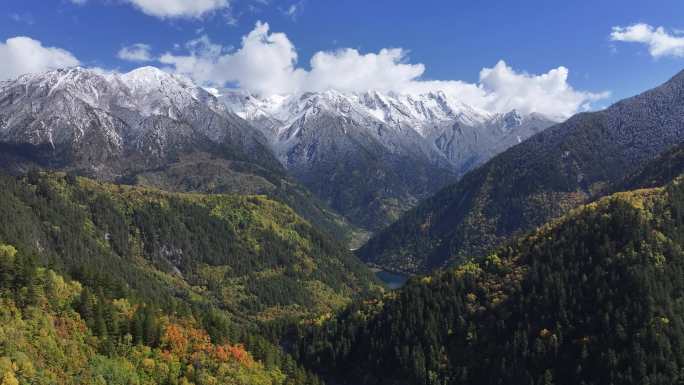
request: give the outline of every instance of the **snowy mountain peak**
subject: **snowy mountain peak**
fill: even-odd
[[[385,93],[373,90],[360,93],[346,93],[331,89],[320,92],[309,92],[298,95],[277,95],[262,97],[253,95],[241,90],[225,90],[220,98],[230,110],[262,130],[285,165],[293,161],[292,151],[301,151],[301,147],[311,146],[310,152],[315,150],[320,142],[333,140],[330,136],[364,135],[379,143],[392,153],[419,153],[437,163],[446,162],[452,164],[458,170],[475,165],[508,147],[551,125],[554,122],[540,116],[523,116],[516,109],[505,114],[493,113],[468,105],[440,91],[418,94]],[[341,132],[330,131],[330,127],[337,127]],[[358,130],[366,130],[362,135]],[[312,143],[299,143],[308,140]]]
[[[0,82],[0,93],[11,91],[17,97],[28,99],[36,99],[49,98],[59,94],[78,95],[79,99],[93,106],[102,104],[101,95],[111,93],[112,85],[109,78],[96,71],[79,67],[59,69],[37,74],[25,74],[16,79]]]
[[[194,102],[211,103],[213,98],[213,109],[225,109],[210,93],[195,85],[187,78],[167,73],[154,67],[142,67],[124,74],[114,73],[108,73],[80,67],[59,69],[41,73],[23,75],[13,80],[0,82],[0,90],[11,88],[22,87],[27,93],[23,96],[32,98],[50,97],[59,92],[66,93],[73,97],[94,107],[106,108],[113,103],[121,103],[126,107],[146,109],[149,114],[166,114],[166,112],[147,108],[155,104],[162,104],[167,106],[186,107]]]
[[[174,76],[153,66],[143,66],[130,71],[124,75],[124,77],[133,78],[142,78],[146,79],[155,78],[166,78]]]
[[[522,124],[523,118],[518,112],[518,111],[514,109],[507,113],[503,116],[503,123],[504,123],[503,127],[505,130],[509,130],[519,126]]]
[[[519,126],[523,118],[517,111],[512,111],[504,117],[500,114],[488,112],[461,102],[441,91],[436,91],[423,94],[412,94],[384,93],[376,91],[369,91],[361,93],[345,93],[334,90],[328,90],[321,92],[310,92],[299,95],[282,95],[263,97],[254,96],[244,91],[224,91],[221,99],[233,112],[250,121],[268,121],[270,127],[277,122],[281,125],[287,125],[303,116],[319,113],[323,111],[363,121],[371,121],[399,130],[411,129],[425,137],[433,136],[435,129],[456,123],[467,126],[484,125],[495,120],[505,120],[507,129]]]
[[[63,68],[50,71],[43,73],[28,73],[20,76],[14,80],[8,80],[3,83],[10,83],[14,82],[26,84],[27,83],[34,83],[38,81],[47,84],[53,84],[60,80],[69,79],[76,80],[85,77],[89,77],[95,74],[94,71],[80,67],[71,67],[69,68]]]
[[[146,147],[147,152],[165,153],[174,141],[189,143],[195,140],[221,142],[228,135],[240,140],[253,134],[261,141],[263,136],[240,119],[231,114],[225,106],[209,93],[186,78],[170,74],[153,67],[143,67],[124,74],[110,73],[75,67],[36,74],[24,75],[16,79],[0,83],[0,140],[38,145],[47,144],[54,148],[60,145],[71,146],[93,140],[93,136],[102,137],[113,152],[120,152],[135,147],[136,151]]]
[[[198,87],[188,78],[178,75],[170,74],[155,67],[149,66],[138,68],[119,76],[121,80],[130,87],[134,89],[141,89],[149,91],[165,86],[172,86],[195,90],[200,90],[209,93]]]

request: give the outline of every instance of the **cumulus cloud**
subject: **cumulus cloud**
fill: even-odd
[[[305,80],[306,71],[295,68],[297,56],[294,46],[284,33],[269,33],[269,24],[257,23],[255,29],[242,39],[242,47],[236,51],[227,53],[221,45],[213,44],[206,35],[199,39],[191,41],[187,46],[190,51],[188,55],[182,56],[166,53],[160,58],[161,62],[171,66],[174,71],[184,74],[203,84],[221,86],[227,83],[238,83],[241,87],[257,93],[281,93],[300,92]]]
[[[348,48],[332,52],[318,52],[311,58],[311,70],[308,74],[307,81],[312,90],[335,89],[343,91],[355,91],[371,89],[381,91],[391,91],[410,83],[424,73],[425,69],[424,64],[413,64],[405,63],[406,53],[403,49],[383,49],[376,53],[361,54],[357,50]]]
[[[198,18],[217,10],[229,8],[230,4],[228,0],[125,0],[138,8],[143,12],[149,15],[161,18]]]
[[[655,58],[666,56],[684,57],[684,36],[677,36],[677,32],[669,33],[662,27],[655,28],[647,24],[639,23],[626,27],[614,26],[610,36],[611,40],[616,41],[640,43],[647,45],[651,56]]]
[[[117,52],[117,57],[123,60],[135,62],[145,62],[152,61],[153,58],[150,52],[151,48],[150,45],[139,43],[124,47]]]
[[[592,102],[608,97],[609,93],[593,93],[574,90],[568,83],[569,70],[562,66],[551,70],[544,74],[534,75],[516,72],[503,61],[499,61],[493,68],[483,68],[480,73],[480,87],[486,94],[487,105],[491,110],[500,111],[508,111],[514,109],[524,112],[541,112],[551,116],[562,117],[571,115],[579,110],[588,110]]]
[[[574,89],[568,82],[569,70],[565,67],[561,66],[542,74],[537,75],[516,71],[501,59],[494,67],[481,69],[477,83],[469,83],[457,80],[445,81],[429,81],[414,79],[399,87],[398,92],[423,93],[441,91],[460,100],[465,103],[491,112],[507,112],[514,109],[524,114],[536,112],[558,120],[564,119],[579,111],[584,111],[592,108],[592,103],[610,96],[609,92],[593,93]]]
[[[0,80],[13,78],[26,73],[39,72],[57,68],[77,66],[80,62],[69,52],[61,48],[43,46],[41,42],[24,36],[8,38],[4,43],[0,42]]]
[[[227,49],[204,36],[185,45],[189,53],[183,55],[165,54],[159,59],[171,71],[183,74],[208,87],[222,87],[232,84],[257,94],[280,94],[333,89],[350,92],[361,92],[371,90],[412,94],[442,91],[468,104],[491,111],[504,112],[516,109],[523,113],[538,112],[560,120],[580,110],[589,109],[592,102],[607,97],[606,93],[598,94],[575,90],[568,82],[568,69],[564,67],[555,68],[544,74],[536,75],[516,71],[503,61],[498,62],[494,67],[481,69],[478,83],[471,83],[455,80],[424,80],[425,67],[422,63],[409,63],[408,52],[400,48],[382,49],[376,53],[363,53],[350,48],[333,51],[322,51],[314,54],[310,61],[310,69],[305,69],[297,66],[297,50],[285,34],[270,32],[268,24],[259,22],[247,36],[243,37],[241,47],[236,50]]]

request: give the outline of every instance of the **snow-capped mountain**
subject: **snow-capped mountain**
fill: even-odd
[[[492,113],[466,105],[440,92],[415,95],[376,92],[346,93],[330,90],[325,92],[258,97],[243,91],[225,91],[220,98],[231,110],[260,129],[268,139],[271,147],[282,164],[306,185],[341,213],[358,220],[358,224],[373,229],[378,229],[389,223],[399,214],[489,158],[551,125],[552,121],[538,114],[522,116],[515,111],[504,114]]]
[[[230,110],[256,126],[269,138],[279,157],[286,167],[293,166],[292,149],[305,144],[297,139],[299,131],[307,121],[322,111],[345,118],[349,122],[367,128],[368,133],[384,144],[391,153],[410,153],[418,150],[438,165],[450,164],[455,172],[461,174],[489,159],[494,155],[544,129],[556,122],[540,114],[521,115],[515,110],[505,113],[493,113],[467,105],[441,92],[437,92],[415,95],[371,91],[363,93],[342,93],[330,90],[324,92],[299,95],[277,95],[260,98],[243,91],[226,91],[220,97]]]
[[[82,68],[72,68],[22,76],[14,80],[0,82],[0,141],[6,146],[32,146],[36,149],[29,155],[49,158],[53,162],[69,163],[75,168],[108,179],[112,179],[134,171],[164,164],[181,151],[190,150],[207,150],[212,147],[228,147],[246,157],[258,151],[261,160],[270,158],[263,135],[231,112],[212,95],[185,78],[169,74],[152,67],[144,67],[125,74],[106,74]]]
[[[104,73],[79,67],[23,76],[0,84],[0,164],[14,171],[22,171],[35,166],[77,171],[100,179],[138,181],[170,189],[259,193],[278,190],[295,207],[303,193],[282,192],[285,169],[320,198],[357,225],[373,230],[384,227],[406,210],[493,155],[545,128],[550,122],[539,115],[522,116],[516,113],[494,114],[465,105],[441,93],[418,95],[383,94],[378,92],[344,93],[333,91],[261,98],[242,92],[227,92],[219,98],[186,78],[170,74],[152,67],[143,67],[125,74]]]

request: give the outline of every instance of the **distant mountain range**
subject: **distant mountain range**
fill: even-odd
[[[221,98],[231,110],[257,127],[267,137],[276,156],[289,171],[332,207],[360,226],[376,231],[389,224],[407,209],[498,153],[551,125],[551,120],[539,114],[521,115],[515,110],[505,114],[491,113],[466,105],[441,92],[414,95],[376,92],[344,93],[333,91],[295,95],[260,97],[241,91],[225,91]]]
[[[36,151],[25,156],[47,160],[56,165],[68,164],[71,168],[99,177],[112,180],[164,165],[171,162],[185,152],[198,151],[217,152],[222,147],[232,150],[231,155],[269,167],[277,166],[277,162],[270,154],[262,136],[241,119],[231,113],[207,92],[182,78],[173,76],[151,67],[145,67],[126,74],[101,74],[95,71],[77,68],[25,76],[0,84],[0,140],[8,146],[34,146]]]
[[[523,116],[514,111],[506,114],[489,113],[463,104],[441,93],[418,95],[383,94],[376,92],[346,94],[333,91],[261,98],[237,91],[227,91],[219,98],[183,77],[169,74],[153,67],[143,67],[125,74],[106,73],[80,68],[73,68],[23,76],[0,84],[0,165],[12,172],[24,172],[34,167],[64,170],[107,181],[148,185],[174,191],[195,191],[217,193],[266,194],[293,207],[306,218],[324,230],[348,241],[358,237],[360,228],[370,231],[379,231],[416,204],[499,152],[546,128],[552,122],[538,114]]]
[[[648,162],[664,151],[684,141],[684,71],[661,86],[637,96],[621,101],[602,111],[579,114],[534,136],[504,152],[465,176],[457,183],[445,188],[419,205],[372,239],[359,251],[359,255],[367,261],[385,268],[410,272],[423,272],[461,262],[466,258],[480,256],[517,234],[531,230],[579,205],[611,192],[628,177],[636,173]]]

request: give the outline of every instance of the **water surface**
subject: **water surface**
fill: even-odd
[[[409,277],[405,275],[389,272],[382,270],[375,272],[377,277],[381,280],[391,289],[396,289],[401,288],[405,284]]]

